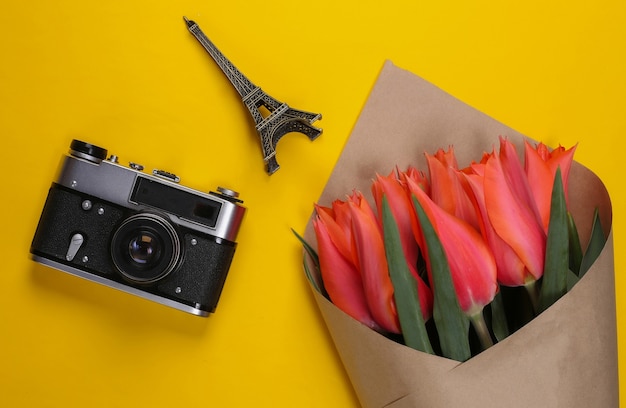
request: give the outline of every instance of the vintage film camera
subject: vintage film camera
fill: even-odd
[[[107,149],[77,140],[72,140],[69,154],[63,158],[57,180],[52,183],[31,247],[32,258],[37,262],[195,315],[205,316],[215,311],[236,247],[236,237],[245,212],[237,193],[225,188],[218,188],[216,192],[204,193],[180,185],[178,177],[171,173],[155,170],[150,174],[144,173],[141,165],[132,162],[128,167],[119,164],[116,155],[107,156]]]

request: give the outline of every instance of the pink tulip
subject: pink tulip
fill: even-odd
[[[347,259],[343,256],[334,243],[330,229],[336,234],[337,230],[333,226],[329,229],[326,223],[331,219],[319,216],[325,212],[318,210],[317,218],[313,222],[318,245],[318,253],[320,264],[320,271],[325,288],[332,302],[340,309],[350,316],[372,329],[380,331],[380,327],[374,320],[369,310],[363,289],[363,283],[357,268]]]
[[[543,275],[545,252],[546,236],[525,176],[520,170],[521,164],[510,143],[502,139],[500,154],[492,153],[484,166],[484,195],[485,207],[489,223],[495,232],[514,252],[524,265],[527,271],[521,273],[517,271],[501,271],[501,276],[508,276],[517,284],[524,284],[533,278],[538,279]]]
[[[568,196],[568,177],[576,146],[566,150],[562,145],[550,152],[543,143],[538,143],[534,149],[526,140],[525,142],[525,171],[528,178],[530,187],[538,208],[544,230],[547,232],[549,221],[552,190],[557,168],[560,167],[566,200]]]
[[[477,316],[485,306],[492,301],[498,289],[496,277],[496,265],[492,254],[480,233],[465,221],[445,211],[434,203],[419,186],[415,185],[409,178],[408,182],[409,188],[424,209],[438,236],[445,252],[458,301],[461,308],[468,316]],[[427,259],[427,265],[431,261]]]

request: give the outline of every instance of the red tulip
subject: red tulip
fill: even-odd
[[[430,184],[428,179],[424,172],[418,170],[410,166],[405,172],[399,172],[398,174],[400,182],[405,191],[406,195],[412,204],[411,192],[409,188],[409,178],[414,188],[419,188],[424,191],[428,195],[430,195]],[[421,227],[419,224],[417,216],[415,213],[413,208],[411,206],[411,226],[414,236],[419,248],[424,248]]]
[[[489,217],[485,203],[484,190],[484,177],[480,174],[466,174],[467,185],[472,193],[478,210],[480,215],[481,231],[492,252],[497,268],[497,278],[499,283],[506,286],[520,286],[532,280],[535,280],[519,257],[511,247],[498,235],[489,221]]]
[[[330,238],[337,249],[343,257],[350,261],[356,267],[358,264],[354,249],[354,241],[352,235],[352,228],[350,212],[347,203],[340,200],[335,200],[332,204],[332,208],[324,207],[319,205],[315,205],[317,216],[323,221],[325,226],[328,230]]]
[[[387,197],[390,208],[399,230],[404,255],[410,271],[417,283],[418,296],[420,301],[420,307],[425,321],[431,317],[433,303],[432,294],[430,289],[423,280],[417,271],[417,267],[419,252],[419,246],[413,231],[412,225],[417,223],[417,218],[410,198],[400,181],[393,173],[386,177],[378,175],[372,186],[372,191],[378,212],[378,220],[382,220],[382,198],[384,194]]]
[[[398,172],[399,178],[403,183],[406,189],[406,178],[411,178],[414,182],[418,186],[429,195],[431,190],[430,187],[430,183],[425,173],[419,170],[412,166],[408,166],[407,170],[403,172]]]
[[[357,200],[349,202],[352,218],[352,225],[361,276],[368,306],[376,322],[387,332],[400,333],[399,323],[393,295],[394,291],[391,280],[389,276],[384,244],[381,230],[370,206],[362,196],[357,196]]]
[[[505,138],[500,137],[500,145],[499,158],[505,179],[514,198],[525,206],[533,215],[537,220],[541,220],[538,208],[532,193],[530,185],[522,164],[516,150],[515,146]]]
[[[419,249],[411,227],[415,216],[412,203],[409,196],[393,173],[386,177],[378,175],[372,184],[372,192],[376,205],[379,224],[382,219],[382,199],[383,195],[387,196],[392,213],[396,221],[399,231],[404,253],[408,263],[413,266],[417,265]]]
[[[557,168],[560,167],[566,200],[568,196],[568,177],[576,146],[566,150],[562,145],[550,152],[543,143],[536,144],[535,149],[525,140],[525,171],[529,181],[530,187],[538,208],[544,230],[547,232],[549,221],[552,190]]]
[[[458,169],[458,163],[452,146],[449,146],[448,151],[444,151],[444,150],[440,148],[435,152],[434,157],[446,167],[455,168],[453,169]]]
[[[456,157],[452,146],[446,153],[441,148],[433,156],[426,154],[427,161],[431,182],[431,192],[430,197],[439,207],[451,214],[466,221],[475,228],[479,228],[476,211],[463,185],[464,180],[458,168]]]
[[[363,289],[363,283],[357,268],[347,259],[341,253],[335,244],[332,237],[338,231],[333,227],[328,228],[328,221],[335,222],[327,217],[319,217],[325,212],[319,207],[317,216],[313,223],[318,245],[318,253],[320,264],[320,271],[325,288],[332,302],[344,312],[372,329],[380,331],[380,327],[374,320],[369,310]]]
[[[492,254],[480,233],[465,221],[445,211],[434,203],[419,187],[409,180],[408,184],[411,191],[424,209],[438,236],[445,252],[458,301],[461,308],[468,316],[475,316],[488,304],[493,300],[498,288],[496,278],[496,265]],[[431,262],[427,258],[427,263]]]
[[[538,215],[537,209],[525,176],[521,171],[521,164],[512,144],[502,139],[500,154],[492,153],[484,166],[484,193],[485,205],[488,221],[496,233],[515,253],[524,265],[528,272],[534,279],[538,279],[543,275],[546,239],[546,235]],[[531,277],[525,272],[521,274],[509,271],[501,273],[517,276],[516,284],[526,284]]]

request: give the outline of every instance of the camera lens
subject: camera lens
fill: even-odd
[[[173,226],[164,218],[155,214],[138,214],[130,217],[123,222],[113,235],[111,243],[111,253],[113,262],[119,272],[128,280],[139,283],[152,283],[165,277],[177,267],[181,256],[180,240]]]
[[[138,265],[149,265],[154,263],[160,259],[161,251],[161,244],[156,236],[149,231],[140,231],[138,235],[130,239],[128,248],[130,259]]]

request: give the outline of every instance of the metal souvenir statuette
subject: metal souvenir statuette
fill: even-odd
[[[296,132],[304,134],[312,141],[322,134],[322,129],[316,127],[311,124],[320,119],[322,115],[294,109],[270,96],[252,82],[235,67],[207,37],[195,22],[184,17],[189,30],[208,52],[225,74],[240,95],[244,103],[248,109],[256,125],[256,129],[259,135],[267,173],[271,175],[280,168],[276,159],[276,144],[287,133]],[[269,115],[263,116],[259,108],[263,107],[269,111]]]

